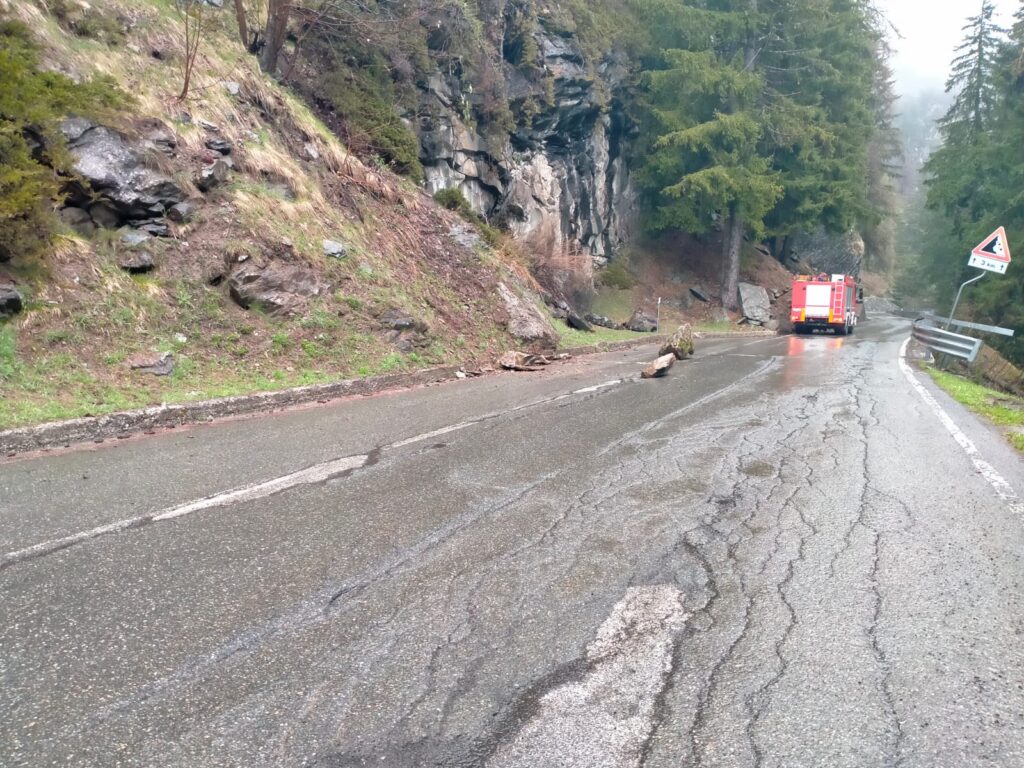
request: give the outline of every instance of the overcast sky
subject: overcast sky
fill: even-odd
[[[929,0],[922,2],[911,0],[878,0],[901,37],[892,39],[896,54],[894,62],[900,92],[908,96],[923,89],[944,87],[954,50],[963,37],[962,29],[967,18],[978,13],[982,0]],[[1019,0],[994,0],[1002,25],[1007,27],[1014,11],[1019,5]]]

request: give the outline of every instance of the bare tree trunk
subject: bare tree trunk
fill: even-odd
[[[187,98],[203,32],[203,7],[199,0],[186,0],[182,9],[183,15],[184,37],[183,86],[178,98],[183,101]]]
[[[246,12],[245,9],[244,0],[234,0],[235,11],[240,39],[244,49],[248,49],[249,45],[249,36]]]
[[[733,206],[729,212],[729,216],[724,234],[722,297],[723,307],[733,312],[739,308],[738,297],[738,287],[743,237],[745,225],[742,217]]]
[[[263,49],[260,55],[260,66],[263,71],[272,74],[276,71],[279,55],[286,38],[289,18],[292,8],[292,0],[268,0],[266,32]]]

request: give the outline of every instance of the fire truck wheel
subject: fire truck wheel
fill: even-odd
[[[835,332],[837,336],[846,336],[849,331],[849,324],[845,324],[840,327],[836,327]]]

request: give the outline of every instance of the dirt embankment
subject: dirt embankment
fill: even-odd
[[[68,225],[42,260],[9,263],[0,278],[13,282],[26,301],[23,311],[0,327],[0,428],[43,421],[417,369],[454,362],[473,365],[527,342],[509,335],[509,311],[496,286],[503,283],[530,305],[538,302],[525,259],[512,244],[488,244],[474,226],[439,206],[412,182],[356,159],[291,91],[263,75],[225,28],[210,26],[201,45],[190,98],[178,101],[183,50],[180,19],[173,5],[139,0],[113,0],[95,8],[124,26],[124,39],[114,42],[77,35],[39,7],[23,2],[13,7],[36,35],[47,65],[79,78],[107,74],[133,99],[113,125],[80,127],[104,139],[73,148],[82,168],[100,168],[97,179],[116,165],[128,181],[142,168],[159,175],[167,191],[167,210],[145,211],[146,220],[107,204],[98,185],[68,201],[62,215]],[[184,211],[169,210],[177,198],[186,202]]]
[[[602,284],[598,275],[598,291],[594,303],[595,311],[621,323],[637,307],[653,315],[657,311],[658,297],[662,299],[661,312],[666,324],[688,323],[723,330],[737,325],[743,315],[723,310],[720,293],[721,271],[721,246],[715,238],[702,239],[687,235],[672,234],[638,244],[625,253],[624,267],[619,270],[628,275],[628,284]],[[772,302],[772,316],[785,331],[789,324],[789,295],[793,276],[784,266],[761,249],[749,244],[743,254],[741,280],[765,287]]]

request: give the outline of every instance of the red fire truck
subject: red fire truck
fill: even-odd
[[[834,330],[837,335],[853,334],[859,316],[857,304],[859,296],[856,279],[849,275],[838,274],[834,275],[821,274],[814,276],[801,275],[794,278],[792,288],[791,320],[796,334],[813,333],[815,329]]]

